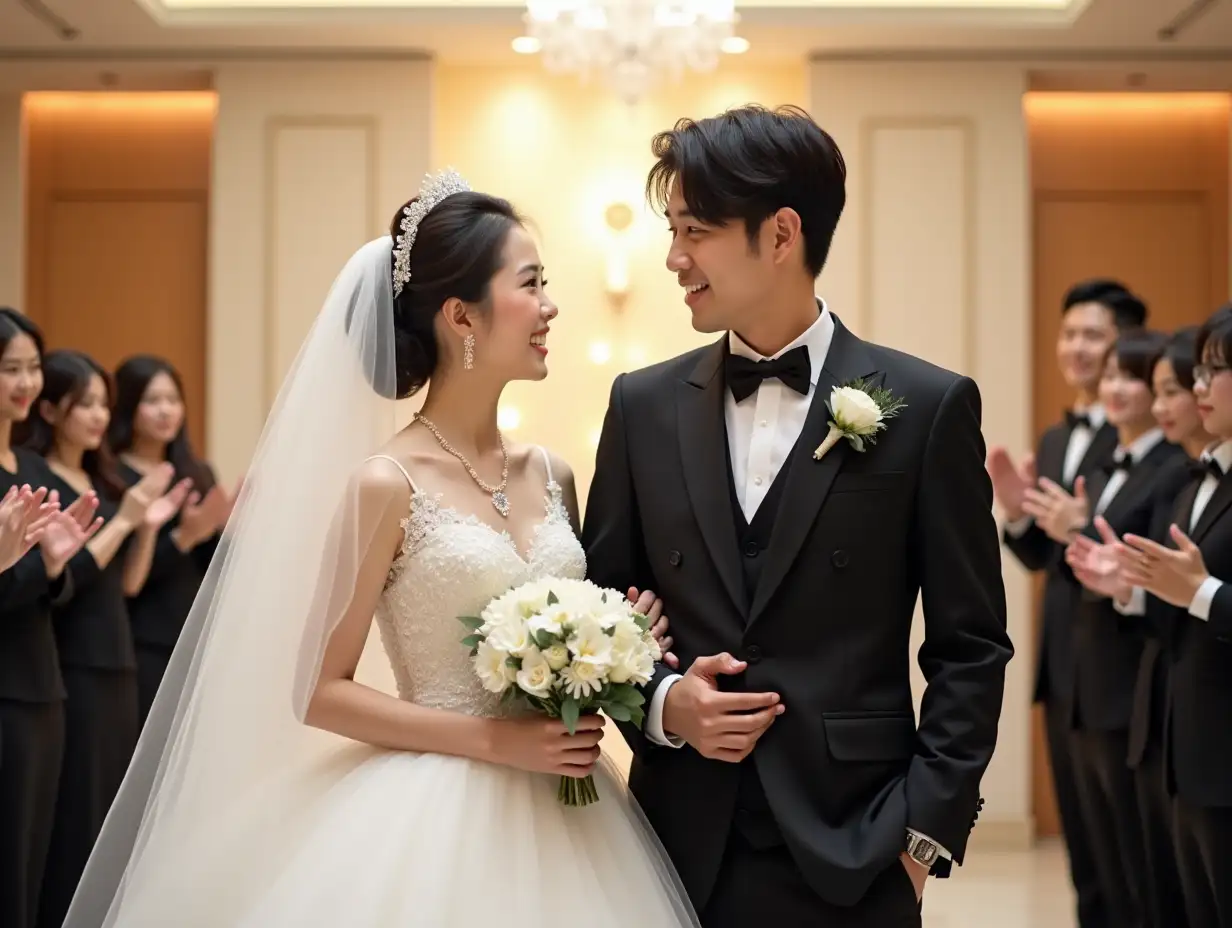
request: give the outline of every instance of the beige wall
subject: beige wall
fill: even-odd
[[[209,280],[209,440],[213,458],[228,481],[239,476],[246,465],[272,400],[335,275],[358,245],[387,231],[390,217],[429,168],[431,69],[426,61],[369,63],[223,64],[215,72],[218,107],[214,147]]]
[[[912,353],[974,377],[982,390],[984,433],[989,444],[1006,444],[1017,454],[1031,443],[1029,188],[1021,98],[1026,82],[1017,66],[835,63],[815,63],[811,69],[811,112],[836,138],[849,165],[848,203],[820,289],[835,310],[862,336]],[[1026,842],[1031,833],[1030,682],[1032,658],[1031,603],[1027,577],[1008,559],[1005,574],[1010,632],[1019,652],[1009,669],[997,750],[981,789],[988,803],[973,840]],[[924,640],[919,610],[913,639]],[[925,681],[914,669],[917,700]]]
[[[16,93],[0,94],[0,305],[22,308],[23,297],[24,233],[21,152],[22,148],[21,107],[21,95]]]

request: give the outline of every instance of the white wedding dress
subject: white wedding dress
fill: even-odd
[[[600,928],[670,928],[697,923],[665,856],[618,774],[607,763],[595,771],[601,801],[585,808],[564,808],[557,800],[558,778],[451,756],[380,751],[347,770],[290,826],[296,843],[236,923],[244,928],[400,928],[417,925],[426,928],[535,928],[563,924]],[[511,537],[420,492],[412,481],[412,512],[404,522],[405,543],[389,574],[376,618],[401,698],[424,706],[488,717],[502,713],[494,697],[481,687],[472,668],[459,615],[477,615],[490,599],[526,581],[546,576],[583,578],[587,564],[554,481],[547,486],[546,513],[527,552],[518,552]]]

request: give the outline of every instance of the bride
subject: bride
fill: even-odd
[[[127,775],[67,916],[68,928],[193,926],[263,928],[511,925],[532,928],[566,921],[594,928],[695,925],[697,921],[665,856],[618,776],[599,757],[602,718],[586,718],[571,737],[557,721],[502,711],[476,681],[459,616],[477,614],[489,599],[532,578],[585,575],[572,473],[562,461],[536,447],[506,446],[497,428],[497,401],[506,382],[546,377],[546,333],[555,315],[534,243],[507,201],[471,191],[455,173],[435,175],[396,216],[390,235],[363,246],[343,268],[274,405],[222,548],[195,603]],[[355,680],[374,614],[400,693],[396,699]],[[582,776],[594,770],[601,800],[581,809],[557,802],[558,775]],[[394,402],[432,383],[421,413],[396,435]]]

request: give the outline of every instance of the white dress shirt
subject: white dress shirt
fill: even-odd
[[[1063,457],[1062,482],[1066,485],[1072,485],[1080,465],[1094,438],[1096,431],[1102,427],[1106,420],[1106,413],[1102,405],[1096,404],[1086,408],[1075,407],[1073,412],[1085,415],[1091,426],[1079,425],[1071,430]],[[1005,526],[1010,536],[1016,538],[1021,537],[1033,524],[1033,516],[1025,515]]]
[[[1127,447],[1118,445],[1113,456],[1114,464],[1119,465],[1127,459],[1130,461],[1130,466],[1139,462],[1165,438],[1162,429],[1156,428],[1146,432]],[[1129,471],[1118,467],[1111,475],[1094,508],[1094,515],[1102,515],[1116,497],[1128,479]]]
[[[834,333],[834,319],[822,301],[819,317],[805,332],[770,358],[760,355],[734,332],[729,333],[729,353],[756,361],[773,360],[800,346],[807,346],[810,363],[810,381],[807,395],[803,395],[774,378],[764,379],[753,394],[738,403],[729,389],[725,394],[725,418],[734,488],[744,516],[750,523],[801,434]],[[644,732],[650,740],[662,746],[683,747],[683,740],[666,734],[663,727],[663,708],[668,691],[682,676],[675,674],[665,678],[656,689],[646,716]],[[948,859],[951,855],[943,847],[938,851]]]

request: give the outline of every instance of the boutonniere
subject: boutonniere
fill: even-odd
[[[864,379],[859,379],[833,389],[827,406],[832,418],[827,436],[814,452],[814,459],[821,460],[841,438],[846,438],[857,452],[865,451],[865,445],[875,444],[877,433],[885,429],[887,420],[896,416],[906,405],[902,398],[894,397],[888,389],[871,387]]]

